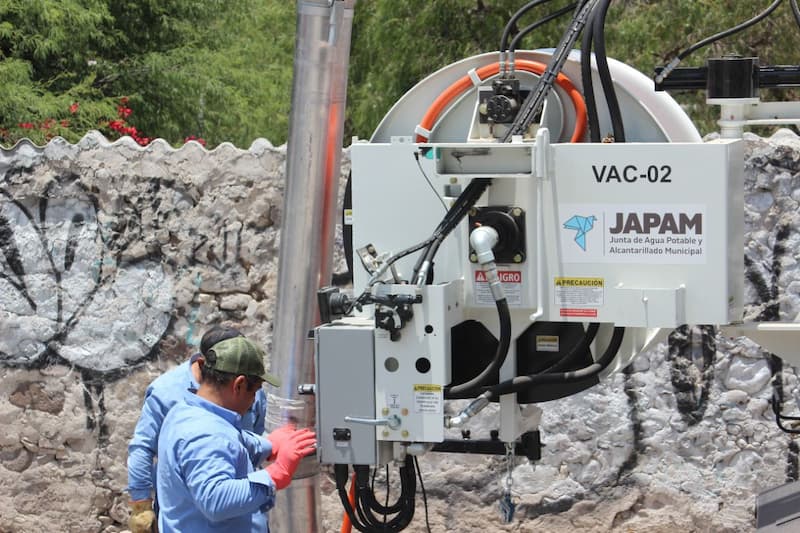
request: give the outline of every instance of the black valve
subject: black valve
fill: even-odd
[[[318,304],[320,312],[320,319],[321,323],[329,323],[334,320],[338,319],[345,315],[350,305],[350,299],[346,294],[340,293],[338,287],[323,287],[317,291]]]
[[[488,206],[476,208],[470,213],[469,220],[470,229],[480,225],[489,225],[497,231],[499,240],[493,251],[496,263],[521,263],[525,261],[526,255],[525,224],[525,211],[519,207],[511,206]],[[476,262],[476,257],[471,249],[470,254],[470,260]]]
[[[521,98],[520,93],[520,81],[517,79],[497,79],[492,84],[492,89],[493,93],[486,102],[486,113],[487,117],[496,123],[512,123],[518,112],[520,107]]]

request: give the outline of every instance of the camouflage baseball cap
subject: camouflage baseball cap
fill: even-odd
[[[213,345],[209,350],[214,352],[216,356],[214,363],[209,367],[218,371],[238,375],[242,375],[259,378],[272,385],[278,387],[282,384],[280,379],[266,372],[264,365],[265,352],[254,343],[245,337],[236,337],[223,340]],[[206,364],[210,364],[207,359]]]

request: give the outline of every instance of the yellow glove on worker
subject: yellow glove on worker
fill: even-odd
[[[152,507],[152,500],[145,500],[131,501],[129,505],[131,510],[128,526],[132,533],[151,533],[155,530],[156,517]]]

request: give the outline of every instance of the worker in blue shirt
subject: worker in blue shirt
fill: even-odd
[[[263,364],[264,352],[253,342],[243,337],[234,337],[215,343],[199,361],[201,373],[200,386],[196,392],[186,391],[182,402],[177,403],[164,419],[158,441],[157,494],[159,507],[158,528],[160,533],[181,532],[268,532],[267,512],[274,504],[276,491],[287,487],[301,460],[316,451],[316,436],[310,429],[297,430],[292,426],[285,426],[271,433],[270,440],[242,429],[242,419],[249,409],[264,382],[278,387],[281,381],[266,372]],[[264,460],[273,460],[266,468],[259,467]]]
[[[153,508],[155,481],[155,471],[154,462],[157,452],[157,441],[163,420],[169,410],[182,399],[185,391],[199,389],[200,369],[197,358],[218,342],[229,338],[243,336],[237,329],[224,326],[214,326],[203,335],[200,345],[200,352],[177,367],[158,377],[147,387],[141,414],[128,448],[128,489],[131,512],[128,526],[132,533],[150,533],[155,526],[156,514]],[[266,396],[263,390],[259,390],[251,407],[242,419],[242,428],[260,435],[265,432]]]

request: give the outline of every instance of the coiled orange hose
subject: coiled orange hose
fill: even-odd
[[[422,128],[431,132],[439,116],[453,100],[473,86],[473,79],[469,75],[465,75],[451,85],[437,97],[428,109],[419,125]],[[568,77],[560,72],[556,78],[556,83],[567,93],[575,108],[576,120],[571,142],[580,142],[583,138],[586,130],[587,120],[587,113],[586,106],[583,96]],[[516,69],[525,71],[540,75],[546,70],[546,65],[535,61],[521,59],[516,61]],[[476,73],[479,79],[483,80],[500,72],[500,63],[493,63],[476,69]],[[417,133],[416,142],[423,143],[429,141],[424,135]]]

